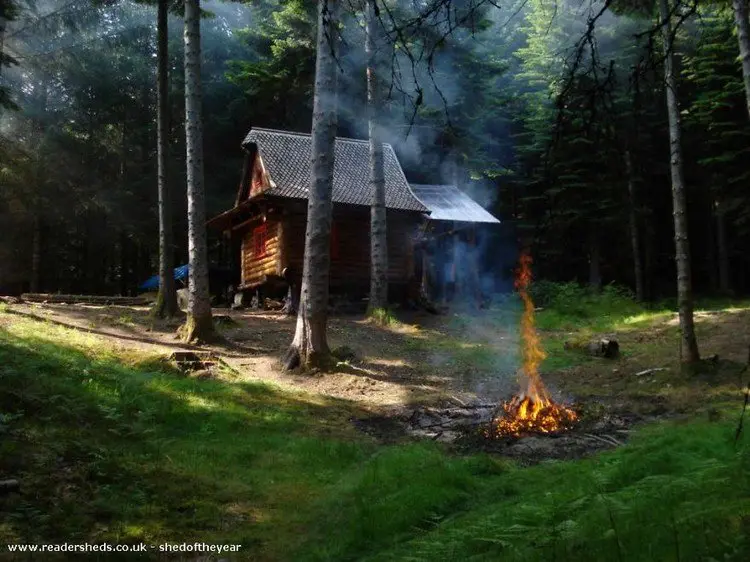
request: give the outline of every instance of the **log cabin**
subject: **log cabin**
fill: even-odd
[[[246,156],[234,207],[208,221],[208,227],[222,233],[232,254],[241,256],[235,268],[239,270],[238,292],[283,288],[289,284],[298,285],[301,278],[305,238],[308,188],[311,176],[311,135],[268,129],[252,128],[241,145]],[[332,293],[345,292],[365,296],[369,290],[370,256],[369,224],[370,220],[369,141],[336,138],[332,197],[333,203],[331,238],[330,288]],[[384,162],[387,220],[388,268],[389,285],[394,295],[405,290],[414,274],[413,243],[429,209],[415,197],[392,147],[384,143]]]

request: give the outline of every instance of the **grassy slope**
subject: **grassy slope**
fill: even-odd
[[[0,498],[0,542],[114,541],[243,543],[243,559],[264,560],[553,560],[745,560],[750,552],[750,450],[746,436],[735,450],[732,421],[661,424],[641,432],[629,446],[593,459],[522,469],[485,456],[454,457],[437,445],[379,446],[348,428],[352,405],[282,392],[266,385],[184,379],[155,360],[116,357],[91,337],[0,313],[0,477],[19,477],[24,493]]]
[[[202,540],[211,543],[241,543],[253,559],[277,558],[274,548],[287,546],[298,534],[298,507],[374,451],[372,443],[354,438],[345,421],[351,410],[343,405],[310,397],[280,393],[271,386],[188,379],[170,371],[152,357],[135,362],[113,356],[93,338],[63,329],[0,314],[0,319],[11,320],[0,332],[0,476],[19,478],[24,493],[0,499],[0,542],[112,541],[117,542],[176,542]]]

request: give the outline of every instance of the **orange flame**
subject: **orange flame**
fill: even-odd
[[[528,290],[532,277],[531,268],[532,258],[525,250],[520,257],[520,266],[517,271],[515,286],[523,302],[524,308],[521,320],[521,342],[522,348],[521,387],[526,389],[502,405],[503,413],[492,421],[486,432],[486,437],[500,437],[506,435],[519,435],[530,432],[550,433],[570,427],[577,419],[577,414],[572,410],[556,403],[552,400],[539,374],[539,366],[546,356],[536,329],[534,314],[535,308]]]

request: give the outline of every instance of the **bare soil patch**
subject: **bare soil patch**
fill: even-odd
[[[352,401],[371,413],[386,419],[410,414],[418,407],[458,408],[477,403],[495,404],[515,393],[518,344],[516,316],[507,312],[489,311],[470,317],[453,313],[437,316],[426,313],[403,313],[395,325],[382,327],[356,316],[338,315],[329,320],[329,343],[333,349],[345,346],[354,352],[355,358],[339,364],[333,372],[303,373],[282,371],[279,360],[292,338],[295,320],[277,312],[215,310],[216,326],[226,340],[221,345],[185,346],[175,335],[181,320],[153,321],[147,307],[12,303],[6,305],[2,322],[12,322],[13,314],[29,317],[88,332],[112,348],[138,354],[164,356],[185,350],[213,353],[231,368],[231,380],[250,380],[274,383],[287,388]],[[680,369],[678,351],[679,336],[672,317],[648,327],[596,336],[617,338],[622,351],[617,359],[583,358],[573,367],[548,371],[543,378],[553,394],[564,402],[577,401],[591,405],[596,404],[611,415],[650,417],[694,412],[700,408],[710,409],[716,400],[734,400],[741,395],[742,382],[738,374],[747,358],[746,334],[750,333],[750,309],[699,314],[695,317],[703,356],[718,354],[719,359],[700,366],[696,372],[685,373]],[[570,334],[542,333],[550,355]],[[661,368],[639,377],[635,373],[654,368]],[[377,422],[358,421],[362,428]],[[397,438],[398,429],[392,429],[391,438]],[[390,421],[383,421],[384,426],[396,428]]]

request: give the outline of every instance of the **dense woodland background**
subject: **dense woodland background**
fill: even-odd
[[[538,277],[560,281],[577,280],[597,287],[612,282],[636,288],[632,238],[635,233],[646,299],[669,297],[675,293],[674,247],[661,39],[650,8],[612,3],[587,36],[587,24],[605,5],[601,2],[531,0],[483,9],[448,37],[426,27],[409,36],[415,50],[389,52],[392,68],[385,141],[392,143],[411,182],[458,182],[503,221],[490,243],[485,268],[498,290],[508,288],[519,242],[531,241]],[[1,0],[4,18],[0,143],[0,294],[27,291],[129,294],[159,267],[156,173],[156,17],[153,5],[128,2],[13,1]],[[699,294],[749,291],[747,185],[748,119],[731,4],[703,2],[679,7],[676,46],[694,284]],[[315,56],[315,5],[301,0],[264,0],[248,3],[205,2],[202,26],[206,191],[209,216],[231,206],[242,166],[241,141],[251,125],[310,132]],[[363,16],[353,3],[345,12],[340,47],[339,136],[367,138]],[[171,154],[170,179],[174,201],[175,265],[187,262],[181,17],[170,17]],[[392,3],[404,17],[413,12],[412,1]]]

